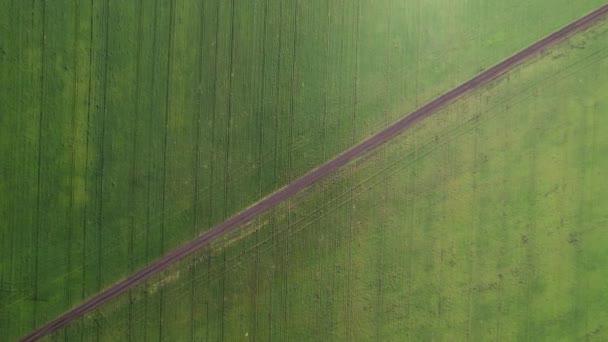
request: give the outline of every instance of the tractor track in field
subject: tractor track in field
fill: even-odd
[[[608,16],[608,4],[607,4],[533,44],[481,73],[477,76],[435,99],[394,123],[388,127],[333,159],[294,181],[212,229],[187,243],[163,256],[125,279],[106,289],[24,337],[21,341],[35,341],[61,328],[112,299],[143,282],[152,276],[164,270],[171,265],[207,245],[214,239],[227,233],[246,223],[348,163],[367,152],[376,148],[402,132],[416,122],[428,116],[474,90],[492,81],[536,55],[562,41],[573,34],[586,29]]]

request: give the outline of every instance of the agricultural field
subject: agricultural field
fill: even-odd
[[[16,1],[0,0],[0,117],[0,339],[15,340],[250,205],[417,108],[519,50],[598,7],[606,1],[401,1],[157,0],[153,1]],[[608,141],[600,131],[606,124],[608,81],[606,54],[608,24],[601,23],[425,120],[405,134],[351,164],[229,236],[55,334],[51,339],[86,340],[365,340],[449,340],[570,338],[602,340],[607,337],[604,287],[607,235],[600,229],[608,222],[605,174]]]
[[[53,336],[69,336],[105,340],[324,340],[531,340],[606,340],[607,296],[604,280],[608,275],[608,234],[604,228],[608,220],[608,184],[602,179],[608,168],[608,136],[600,132],[608,123],[608,98],[608,21],[574,37],[421,122],[415,127],[227,236]]]

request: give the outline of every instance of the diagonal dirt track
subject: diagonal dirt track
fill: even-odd
[[[229,232],[246,223],[341,167],[365,153],[376,148],[402,132],[416,122],[430,115],[468,93],[486,84],[509,71],[516,66],[556,44],[574,33],[581,31],[608,16],[608,4],[585,16],[492,67],[475,77],[437,98],[391,125],[387,128],[291,183],[202,235],[174,250],[120,282],[96,295],[69,311],[24,337],[21,341],[35,341],[61,328],[112,299],[143,282],[152,276],[162,271],[175,262],[189,255],[210,243],[214,239]]]

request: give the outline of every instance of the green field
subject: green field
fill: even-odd
[[[600,341],[608,339],[606,303],[607,250],[608,184],[602,178],[608,168],[608,137],[600,132],[608,123],[608,98],[608,45],[608,22],[577,36],[443,110],[371,154],[360,159],[239,230],[94,313],[57,335],[72,334],[87,339],[97,336],[102,340],[230,340],[443,340],[448,341],[525,340],[530,341],[583,340]],[[162,304],[162,319],[156,306]]]
[[[281,1],[277,0],[227,1],[0,1],[0,171],[0,339],[16,339],[247,206],[437,96],[600,5],[605,1],[445,1]],[[238,340],[242,339],[339,340],[505,340],[606,339],[606,272],[607,185],[602,176],[607,168],[608,141],[601,132],[607,123],[606,24],[601,24],[439,113],[402,136],[256,220],[240,233],[229,237],[55,335],[72,340]]]

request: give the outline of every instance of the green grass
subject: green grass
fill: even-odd
[[[606,262],[608,185],[602,178],[608,168],[608,137],[600,132],[606,125],[608,78],[607,21],[576,36],[513,71],[506,76],[452,104],[375,151],[354,162],[244,227],[177,265],[56,335],[77,333],[86,340],[95,326],[102,340],[144,339],[183,340],[444,340],[448,341],[523,340],[605,340],[608,336],[605,326],[607,298],[603,280],[607,275]],[[163,302],[163,321],[150,314],[150,303]]]
[[[2,0],[0,19],[0,313],[1,338],[15,339],[209,228],[438,95],[529,44],[601,5],[604,1],[424,1],[231,1],[92,1],[66,0],[29,2]],[[248,321],[203,315],[201,305],[259,323],[258,336],[308,336],[310,327],[298,321],[280,322],[310,291],[260,295],[262,308],[274,307],[275,317],[249,315],[255,306],[243,306],[238,296],[204,304],[210,294],[252,291],[253,280],[233,277],[211,281],[204,289],[194,282],[182,285],[184,293],[192,292],[197,301],[160,291],[146,299],[144,315],[135,309],[124,316],[108,314],[108,326],[122,324],[124,317],[131,317],[133,336],[180,338],[192,310],[196,326],[210,326],[208,338],[241,332],[229,324],[253,325]],[[374,244],[391,243],[391,238],[378,236],[356,246],[357,224],[347,204],[330,216],[322,215],[320,226],[335,229],[319,251],[326,253],[310,260],[288,240],[272,255],[260,254],[260,282],[254,289],[263,294],[270,286],[287,289],[292,277],[302,277],[301,284],[317,274],[315,269],[296,274],[292,264],[319,263],[319,270],[334,270],[334,260],[343,267],[336,279],[321,278],[319,291],[338,291],[357,279],[343,274],[356,249],[365,260],[377,251]],[[360,316],[359,303],[346,291],[321,308],[332,320],[320,322],[319,336],[329,336],[346,317]],[[336,196],[367,175],[359,173],[320,191],[322,196]],[[65,331],[72,339],[115,333],[111,330],[85,324],[82,331]],[[372,280],[385,260],[363,262],[357,273]],[[316,208],[325,201],[312,199],[303,204],[297,199],[290,217],[296,221],[298,208]],[[362,221],[384,216],[367,208],[355,215]],[[227,249],[211,260],[219,266],[236,251]],[[353,327],[339,326],[341,337],[356,333]],[[261,241],[275,233],[264,228],[257,233]],[[302,310],[309,321],[315,318],[313,310]],[[367,296],[374,296],[363,287],[352,289]],[[329,244],[351,242],[347,250]],[[589,214],[582,207],[578,220],[586,220]],[[361,316],[361,329],[373,321]],[[160,332],[159,319],[167,322],[168,328]],[[269,218],[280,228],[281,216]],[[278,265],[272,270],[262,267],[270,262]],[[287,248],[297,259],[289,263]],[[387,191],[400,184],[387,184]],[[370,162],[368,168],[382,168]]]

